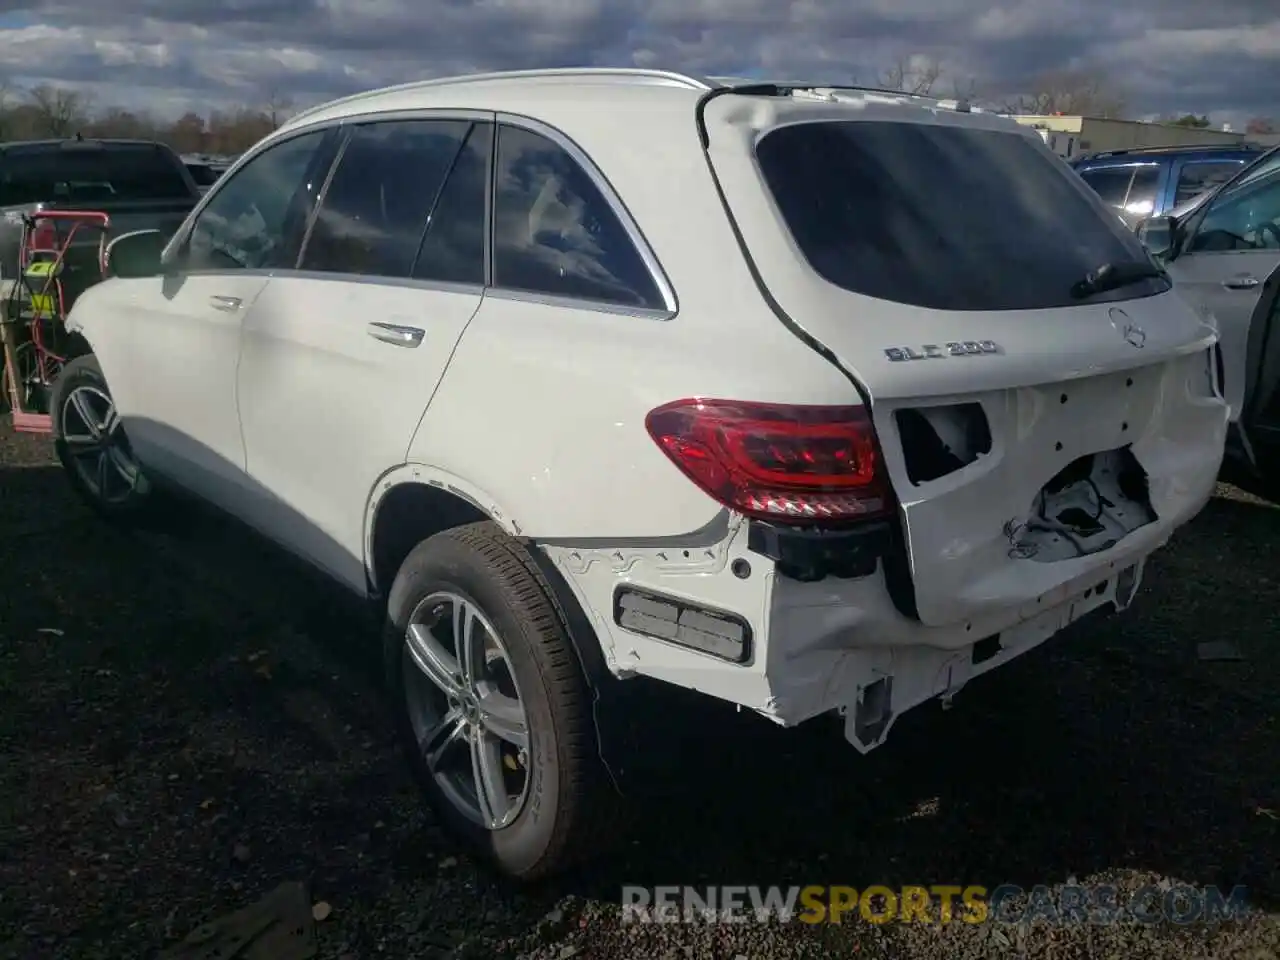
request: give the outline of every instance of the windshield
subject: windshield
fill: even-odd
[[[1023,133],[933,124],[855,120],[800,123],[768,132],[757,144],[757,158],[765,180],[799,248],[814,269],[829,282],[858,294],[931,309],[965,311],[1028,310],[1078,305],[1071,291],[1085,276],[1105,264],[1149,261],[1145,248],[1067,167]],[[1165,291],[1169,282],[1155,276],[1090,296],[1090,302],[1123,300]]]
[[[0,206],[26,205],[44,202],[89,204],[105,202],[189,199],[192,193],[176,162],[158,147],[151,144],[93,144],[84,146],[51,145],[34,148],[13,148],[0,153]]]

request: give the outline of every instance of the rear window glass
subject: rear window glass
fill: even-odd
[[[154,146],[116,144],[101,146],[9,150],[0,155],[0,205],[20,205],[42,202],[81,203],[183,199],[192,197],[191,189],[174,159]]]
[[[819,275],[837,286],[870,297],[939,310],[1029,310],[1075,305],[1069,291],[1085,275],[1106,263],[1147,259],[1143,246],[1113,215],[1106,214],[1062,163],[1020,133],[925,124],[866,121],[832,121],[789,125],[766,134],[757,145],[757,158],[765,180],[800,250]],[[1093,302],[1146,296],[1167,289],[1165,280],[1150,280],[1093,296]]]

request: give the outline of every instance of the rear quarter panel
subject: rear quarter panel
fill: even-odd
[[[592,159],[631,214],[673,286],[679,307],[669,320],[574,306],[532,303],[489,292],[464,335],[410,447],[409,460],[465,480],[487,511],[498,512],[520,533],[539,539],[610,541],[681,536],[702,529],[723,515],[720,506],[679,472],[648,435],[643,421],[650,410],[671,401],[695,396],[795,403],[857,404],[859,394],[840,371],[792,334],[771,311],[746,266],[718,197],[696,133],[692,94],[685,109],[672,109],[669,100],[651,107],[642,94],[619,90],[620,109],[584,117],[571,99],[524,111],[569,136]]]

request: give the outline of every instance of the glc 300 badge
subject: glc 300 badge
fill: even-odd
[[[998,354],[1003,353],[1003,348],[995,342],[988,340],[966,341],[948,342],[941,344],[924,344],[910,347],[904,346],[885,348],[884,352],[887,359],[894,362]]]

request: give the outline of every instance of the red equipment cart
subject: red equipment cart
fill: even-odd
[[[51,388],[67,359],[64,321],[74,300],[82,290],[105,277],[107,237],[110,223],[107,213],[90,211],[40,211],[23,215],[17,278],[11,284],[0,315],[0,338],[3,342],[3,391],[10,406],[15,431],[44,434],[53,431],[50,407]],[[96,257],[88,261],[67,259],[73,243],[82,231],[97,232]],[[86,247],[80,243],[77,253]]]

